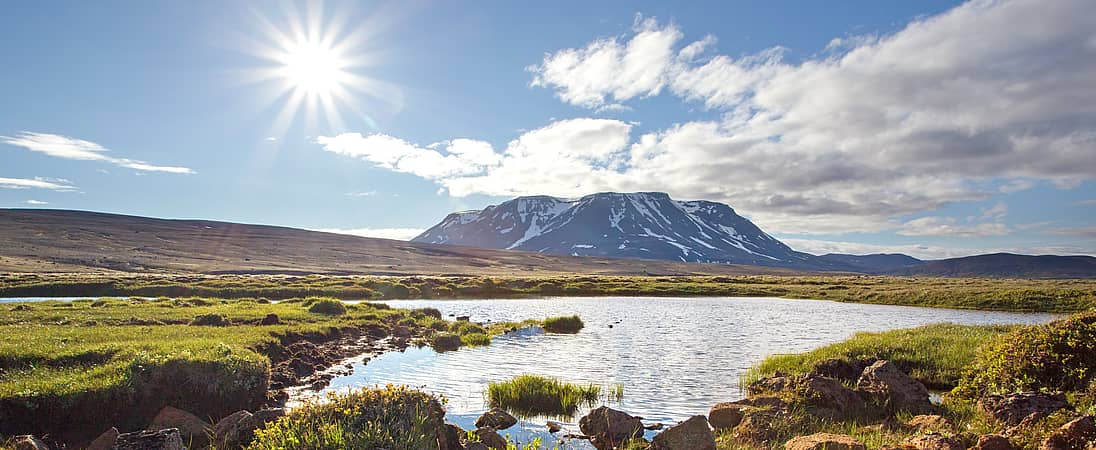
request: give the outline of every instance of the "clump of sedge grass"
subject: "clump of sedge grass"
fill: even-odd
[[[556,379],[543,376],[524,374],[507,381],[489,383],[487,391],[488,402],[491,406],[505,409],[524,417],[543,415],[563,417],[572,417],[580,406],[592,406],[598,402],[601,392],[601,386],[592,384],[584,385],[569,383]]]
[[[312,304],[309,308],[309,312],[328,315],[342,315],[347,312],[347,308],[345,304],[340,301],[331,299],[321,299]]]
[[[546,318],[543,322],[543,328],[547,331],[553,333],[567,333],[571,334],[578,333],[584,326],[583,321],[576,315],[570,316],[552,317]]]
[[[491,344],[491,338],[487,334],[481,333],[469,333],[461,336],[461,341],[463,345],[468,346],[486,346]]]

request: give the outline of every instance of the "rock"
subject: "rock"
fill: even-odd
[[[273,313],[268,314],[260,321],[260,325],[276,325],[280,323],[280,319],[278,315]]]
[[[1035,420],[1044,418],[1057,411],[1064,409],[1072,409],[1062,393],[1050,394],[1035,392],[1027,392],[1004,395],[993,395],[982,398],[978,404],[980,409],[995,419],[1010,426],[1016,425],[1030,416]]]
[[[468,435],[463,429],[456,425],[447,422],[440,431],[439,436],[439,450],[463,450],[460,440]]]
[[[785,450],[866,450],[866,446],[851,436],[845,435],[826,433],[818,433],[810,435],[796,437],[786,442],[784,446]]]
[[[656,436],[651,442],[650,450],[716,450],[715,437],[710,428],[707,419],[702,415],[695,415],[685,421],[670,427]]]
[[[486,412],[476,420],[475,425],[478,427],[491,427],[497,430],[503,430],[509,428],[517,423],[517,419],[501,408],[493,408]]]
[[[481,442],[470,442],[465,445],[464,450],[489,450],[488,446]]]
[[[916,413],[923,412],[930,412],[935,409],[929,399],[928,392],[924,385],[899,370],[895,364],[885,360],[880,360],[865,368],[857,383],[857,390],[865,393],[868,398],[879,405],[885,405],[890,412],[905,411]]]
[[[148,430],[122,434],[119,434],[114,450],[186,450],[183,444],[182,438],[178,429],[173,428],[155,431]]]
[[[14,450],[49,450],[49,448],[46,444],[36,437],[32,435],[22,435],[12,438],[10,444]]]
[[[506,441],[498,434],[496,429],[489,427],[479,427],[471,433],[475,434],[478,437],[481,443],[492,449],[501,450],[506,450]]]
[[[205,314],[197,316],[188,324],[194,326],[213,326],[222,327],[232,325],[225,316],[220,314]]]
[[[148,426],[146,430],[153,431],[171,429],[177,429],[183,442],[189,447],[202,448],[209,444],[209,434],[212,428],[210,424],[189,412],[170,406],[164,406]]]
[[[244,447],[253,440],[255,430],[263,428],[267,424],[285,415],[285,410],[281,408],[267,408],[252,413],[245,410],[238,411],[220,420],[213,428],[212,432],[213,442],[221,448],[237,448]]]
[[[977,443],[974,448],[977,450],[1013,450],[1013,447],[1007,438],[1002,435],[993,434],[989,435],[984,435],[979,437]]]
[[[457,316],[456,319],[456,321],[461,322],[466,322],[470,321],[470,316]]]
[[[796,377],[792,385],[796,402],[805,406],[809,414],[825,418],[841,419],[849,416],[864,408],[863,399],[855,392],[834,379],[820,376],[815,374],[809,374]]]
[[[903,445],[912,449],[923,450],[966,450],[964,446],[956,440],[938,433],[930,433],[911,438],[905,441]]]
[[[1094,422],[1093,416],[1082,416],[1067,423],[1052,433],[1045,439],[1040,448],[1042,450],[1083,450],[1087,448],[1093,448],[1096,443],[1096,422]]]
[[[434,337],[431,345],[436,351],[441,352],[459,349],[462,344],[461,341],[460,336],[453,334],[442,334]]]
[[[660,430],[665,426],[660,422],[658,422],[653,424],[647,425],[644,426],[644,429],[649,431]]]
[[[641,420],[626,413],[602,406],[593,410],[587,415],[580,419],[579,426],[583,434],[591,437],[591,441],[599,450],[612,448],[632,439],[643,437],[643,426]]]
[[[712,427],[718,430],[733,428],[737,426],[741,421],[743,417],[745,409],[749,408],[749,406],[731,402],[715,404],[709,411],[708,420]]]
[[[744,411],[744,415],[738,426],[734,427],[734,437],[737,439],[755,443],[765,443],[775,438],[777,433],[773,426],[773,422],[780,418],[780,412],[772,409],[766,409],[757,408]]]
[[[98,437],[89,443],[85,450],[111,450],[115,445],[120,434],[117,428],[113,427],[103,433]]]
[[[947,419],[939,415],[918,415],[911,418],[907,423],[908,426],[921,431],[932,431],[941,432],[953,429],[953,424]]]
[[[866,365],[859,362],[854,363],[844,359],[834,358],[821,361],[815,365],[813,372],[819,375],[843,381],[855,381],[862,373]]]
[[[550,433],[556,433],[562,430],[562,424],[561,424],[557,422],[549,421],[545,424],[547,428]]]

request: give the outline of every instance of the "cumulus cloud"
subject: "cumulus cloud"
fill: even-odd
[[[0,177],[0,188],[13,189],[27,189],[31,188],[44,189],[59,191],[72,191],[76,189],[68,180],[54,178],[36,177],[34,179],[14,178],[8,178]]]
[[[324,232],[374,238],[378,238],[408,241],[426,230],[419,228],[368,228],[346,229],[326,228],[328,229],[319,229],[313,230]]]
[[[186,174],[191,174],[195,173],[192,169],[184,167],[155,165],[142,161],[125,158],[114,157],[107,154],[108,149],[94,142],[56,134],[29,132],[24,131],[12,136],[0,136],[0,142],[11,145],[25,148],[29,150],[64,159],[106,162],[118,166],[148,172],[162,172]]]
[[[896,233],[907,236],[939,236],[962,237],[976,237],[999,236],[1010,234],[1008,227],[1001,223],[982,223],[964,224],[958,223],[954,218],[946,217],[929,216],[911,220],[904,223]]]
[[[1004,224],[958,224],[936,219],[903,222],[903,217],[934,210],[952,202],[984,200],[995,194],[982,186],[1001,186],[995,190],[1015,193],[1045,180],[1060,188],[1072,188],[1096,177],[1096,60],[1096,10],[1085,0],[1038,1],[1034,0],[988,1],[975,0],[933,17],[920,18],[891,35],[842,38],[817,55],[792,63],[779,45],[753,55],[718,55],[714,36],[687,43],[677,25],[639,17],[629,35],[593,40],[585,46],[548,53],[539,64],[529,67],[533,86],[552,90],[563,102],[596,110],[636,104],[646,97],[672,95],[717,112],[719,119],[687,122],[633,136],[631,124],[609,119],[565,119],[522,134],[488,158],[474,158],[477,162],[382,135],[358,138],[356,152],[339,151],[332,141],[321,140],[327,150],[360,156],[378,165],[434,180],[452,195],[580,195],[603,190],[631,191],[658,190],[682,199],[701,198],[728,202],[776,233],[831,233],[901,228],[907,233],[939,233],[956,236],[1006,234]],[[428,169],[401,163],[404,158],[436,164]]]
[[[368,161],[379,167],[400,172],[410,173],[421,177],[434,180],[478,173],[483,171],[486,166],[495,164],[500,157],[492,151],[487,143],[465,139],[456,139],[442,143],[436,143],[426,147],[420,147],[402,139],[383,134],[363,135],[359,133],[345,133],[335,136],[321,136],[316,140],[327,151]]]

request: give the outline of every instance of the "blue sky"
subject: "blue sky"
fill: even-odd
[[[6,63],[0,81],[0,206],[78,209],[172,218],[200,218],[403,237],[430,226],[454,210],[474,209],[526,194],[576,196],[601,191],[666,191],[676,198],[723,201],[801,251],[900,251],[928,258],[1004,250],[1029,253],[1096,254],[1096,13],[1085,1],[1019,2],[717,2],[680,5],[669,2],[557,2],[534,5],[515,2],[59,2],[5,5],[0,16],[0,51]],[[332,115],[292,104],[296,94],[309,106],[319,95],[329,95]]]

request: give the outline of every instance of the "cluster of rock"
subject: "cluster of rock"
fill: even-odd
[[[80,448],[88,450],[177,450],[214,448],[221,449],[239,449],[250,443],[254,437],[254,432],[285,414],[284,408],[268,408],[253,412],[242,410],[232,414],[212,424],[188,412],[167,405],[158,413],[144,430],[126,433],[121,433],[115,428],[110,428],[95,439]],[[13,441],[14,450],[50,450],[49,446],[33,436],[17,436]]]
[[[810,429],[807,423],[797,424],[808,416],[827,420],[869,419],[879,423],[865,427],[907,432],[913,436],[890,450],[963,450],[970,448],[985,450],[1012,450],[1009,437],[1018,436],[1028,427],[1058,411],[1072,409],[1061,394],[1027,393],[987,397],[980,400],[979,408],[994,420],[1008,427],[1004,433],[979,436],[959,432],[949,420],[938,414],[938,408],[931,403],[926,387],[900,370],[892,362],[880,360],[866,366],[854,378],[855,364],[840,360],[830,360],[822,363],[811,373],[794,376],[779,374],[756,381],[747,387],[748,399],[714,405],[709,412],[708,422],[719,431],[731,433],[739,442],[770,447],[779,436],[778,424],[785,429]],[[1045,438],[1040,450],[1096,450],[1096,427],[1091,416],[1080,416]],[[816,433],[796,437],[784,443],[785,450],[864,450],[865,445],[852,436],[827,433]],[[903,423],[896,420],[897,413],[915,414]]]

